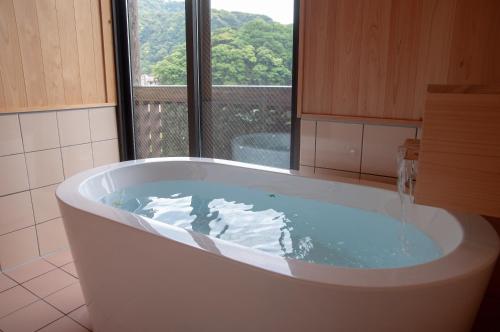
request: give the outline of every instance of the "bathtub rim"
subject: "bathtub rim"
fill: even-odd
[[[497,258],[500,245],[494,229],[485,219],[479,216],[450,212],[463,231],[463,237],[458,246],[439,259],[425,263],[408,267],[381,269],[362,269],[310,263],[298,260],[285,258],[173,226],[106,205],[91,199],[82,194],[79,189],[88,180],[105,174],[116,169],[137,166],[147,163],[183,162],[232,166],[287,175],[300,176],[298,172],[237,162],[204,158],[176,157],[174,158],[159,158],[136,160],[103,166],[80,173],[68,179],[58,186],[56,195],[60,205],[66,205],[83,212],[126,227],[131,227],[177,243],[195,248],[234,262],[248,265],[287,277],[331,286],[380,288],[395,287],[417,287],[463,277],[468,274],[491,267]],[[332,181],[356,187],[366,187],[365,185],[355,184],[348,182]],[[464,267],[461,261],[466,257],[472,263]],[[200,245],[198,241],[203,242],[210,242],[213,248]],[[327,181],[320,179],[306,179],[310,181]],[[371,188],[382,191],[388,190],[377,188]]]

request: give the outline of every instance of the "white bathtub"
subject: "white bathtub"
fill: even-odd
[[[409,209],[409,220],[437,242],[445,253],[444,257],[426,264],[396,269],[357,269],[315,264],[284,258],[164,224],[101,204],[96,200],[109,193],[129,186],[152,181],[175,179],[207,180],[264,189],[269,191],[342,204],[399,217],[400,209],[398,196],[394,192],[350,184],[317,180],[293,176],[289,172],[226,161],[182,158],[167,158],[128,162],[102,167],[76,175],[59,186],[57,194],[70,244],[95,332],[134,331],[193,331],[198,332],[255,331],[420,331],[433,332],[468,331],[474,319],[499,250],[498,238],[490,225],[480,217],[449,213],[443,210],[415,205]]]

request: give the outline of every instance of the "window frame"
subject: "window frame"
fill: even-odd
[[[202,128],[201,124],[202,106],[202,94],[204,81],[202,68],[203,50],[202,39],[207,32],[203,30],[203,19],[210,19],[210,0],[185,0],[186,16],[186,40],[188,109],[189,153],[190,157],[202,157]],[[120,155],[120,159],[123,161],[136,159],[133,116],[133,89],[131,73],[131,65],[129,31],[127,0],[113,0],[112,5],[114,42],[115,58],[115,68],[117,87],[117,121]],[[299,53],[300,0],[294,0],[292,85],[291,122],[290,169],[298,170],[300,157],[300,120],[297,116]]]

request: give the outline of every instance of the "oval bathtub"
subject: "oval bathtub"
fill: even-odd
[[[352,184],[303,178],[292,172],[226,161],[191,158],[164,158],[127,162],[101,167],[73,176],[58,187],[57,194],[71,248],[95,332],[132,331],[240,331],[427,331],[468,331],[473,322],[499,251],[499,243],[495,232],[487,222],[478,216],[450,213],[440,209],[415,205],[408,208],[407,220],[435,241],[443,252],[441,258],[422,264],[402,268],[364,269],[310,263],[300,260],[286,258],[172,226],[100,203],[102,197],[119,190],[140,184],[169,180],[209,181],[229,185],[235,185],[371,211],[398,218],[400,213],[400,200],[396,192]]]

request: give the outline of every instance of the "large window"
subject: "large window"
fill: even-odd
[[[198,156],[233,160],[284,168],[294,167],[291,155],[294,149],[295,106],[293,89],[295,76],[294,67],[297,34],[294,22],[295,0],[185,0],[128,0],[128,29],[129,37],[134,147],[136,158],[167,156]]]

